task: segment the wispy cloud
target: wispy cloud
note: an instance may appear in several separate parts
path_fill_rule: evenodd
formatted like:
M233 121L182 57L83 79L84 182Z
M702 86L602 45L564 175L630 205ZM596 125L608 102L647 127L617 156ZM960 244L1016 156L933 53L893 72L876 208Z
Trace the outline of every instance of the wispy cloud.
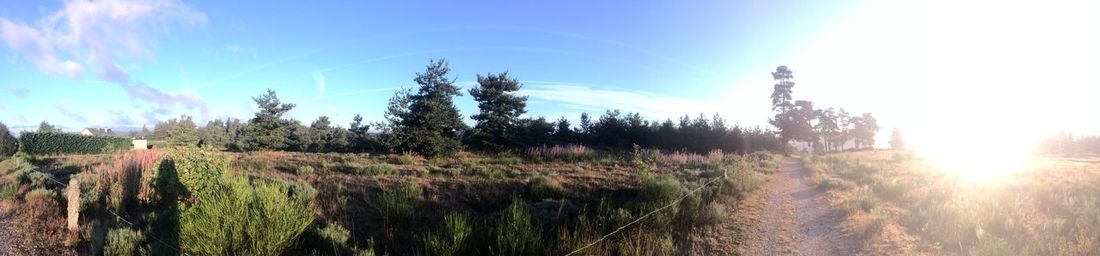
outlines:
M30 91L28 88L18 87L13 87L15 86L7 88L8 92L15 96L19 98L26 98Z
M163 92L142 82L132 79L130 73L118 62L123 59L152 59L148 45L153 41L152 36L165 31L168 26L202 24L207 21L207 16L176 0L105 0L101 1L67 0L59 10L38 20L32 25L16 22L0 16L0 36L10 49L35 63L37 67L45 73L79 79L84 77L86 70L93 70L96 76L104 81L118 85L134 100L155 104L157 113L170 112L177 106L205 111L206 105L196 94L188 92Z
M55 102L54 105L55 108L62 116L79 124L88 124L88 118L84 115L75 111L71 110L67 104L60 102Z
M690 114L716 111L709 104L695 100L671 96L666 96L635 90L631 91L593 88L587 85L555 82L537 81L524 81L524 87L517 93L529 96L533 100L559 103L563 108L597 115L606 110L618 109L624 111L637 112L648 118L670 118Z
M293 102L298 104L319 101L334 98L350 96L366 94L378 92L395 91L402 88L400 87L386 87L384 88L367 89L349 92L332 94L328 95L306 98L294 101Z
M313 72L313 76L314 82L315 82L319 92L319 96L322 97L325 95L326 83L324 74L320 71L315 71Z

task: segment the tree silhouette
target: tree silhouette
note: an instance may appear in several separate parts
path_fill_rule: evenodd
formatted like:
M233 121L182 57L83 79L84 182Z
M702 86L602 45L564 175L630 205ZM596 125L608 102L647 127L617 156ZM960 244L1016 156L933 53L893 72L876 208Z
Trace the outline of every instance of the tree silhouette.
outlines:
M470 144L476 148L496 152L515 146L518 138L517 124L519 120L519 116L525 113L527 97L514 95L521 87L520 82L514 78L508 77L507 71L496 75L491 73L484 76L479 74L477 78L479 86L469 90L470 95L477 101L480 112L470 117L477 122L472 132Z
M896 127L894 127L891 135L890 144L892 149L899 150L903 150L906 148L905 143L902 137L900 129Z

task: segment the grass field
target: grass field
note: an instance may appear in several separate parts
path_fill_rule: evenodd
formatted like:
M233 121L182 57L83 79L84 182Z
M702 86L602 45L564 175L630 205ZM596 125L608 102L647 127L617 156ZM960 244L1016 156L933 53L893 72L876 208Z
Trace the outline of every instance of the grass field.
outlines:
M851 238L863 241L862 251L871 254L902 255L919 254L932 255L1100 255L1100 158L1064 158L1042 157L1011 170L997 170L981 179L973 179L966 173L985 170L963 170L946 167L934 159L904 151L878 151L829 154L810 157L809 164L819 190L826 192L832 206L849 213L843 227Z
M691 246L680 233L715 223L727 217L726 206L767 181L767 176L777 168L781 157L767 153L740 155L715 152L705 155L637 150L626 155L597 152L581 148L518 156L492 156L464 153L452 158L428 159L412 155L330 154L277 152L208 153L216 158L226 160L227 174L245 179L224 178L216 187L226 187L227 191L252 190L255 196L290 193L290 199L239 197L233 200L275 200L278 211L294 216L295 194L313 195L308 203L308 227L299 236L289 238L284 254L359 255L560 255L581 248L607 233L662 206L673 205L585 250L581 255L660 255L681 254ZM183 224L179 234L164 229L166 223L203 223L204 213L186 214L188 207L219 207L222 203L201 203L205 195L195 194L165 203L166 188L161 181L165 156L174 153L154 150L148 152L94 155L18 156L0 165L6 186L2 192L5 210L35 214L16 214L14 220L24 254L54 254L110 252L171 253L174 247L199 254L211 248L189 245L195 236L187 231L194 224ZM66 206L71 199L64 187L43 178L47 175L64 184L75 178L82 184L79 233L65 231ZM709 181L716 181L680 201L675 200ZM181 173L195 162L185 164L176 159L176 167ZM143 172L135 178L117 170L132 170ZM135 222L135 227L121 222L122 218ZM190 179L187 174L181 174L181 182ZM290 184L281 193L279 184ZM156 240L169 240L166 246Z

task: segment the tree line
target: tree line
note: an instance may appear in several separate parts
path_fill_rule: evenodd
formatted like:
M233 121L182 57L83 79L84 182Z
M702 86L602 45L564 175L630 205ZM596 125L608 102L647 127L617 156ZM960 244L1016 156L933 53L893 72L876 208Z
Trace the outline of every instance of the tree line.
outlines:
M778 66L772 74L773 78L776 82L771 96L772 102L772 109L776 114L768 121L778 130L781 144L785 145L792 140L809 144L816 151L836 151L852 148L856 149L871 148L875 145L874 137L880 128L877 121L871 113L864 113L860 115L852 115L843 108L836 109L832 107L824 109L815 109L814 102L807 100L795 100L793 96L794 80L793 72L786 66ZM847 146L848 142L852 142L852 147Z
M581 145L611 151L628 150L635 146L664 150L703 153L717 149L727 152L743 153L760 150L783 151L784 145L777 133L764 128L749 128L730 124L719 115L690 117L686 115L677 120L667 119L663 121L649 120L638 113L609 110L595 118L586 113L581 114L579 124L573 124L565 117L552 121L542 117L525 117L527 97L515 94L523 87L519 80L507 73L477 75L477 86L466 91L477 101L479 111L470 117L476 122L471 128L462 121L462 115L453 102L453 97L463 95L461 88L456 85L447 60L440 59L430 62L424 71L415 74L416 90L401 89L390 99L382 122L364 123L362 116L356 115L346 128L335 124L326 116L321 116L308 125L285 116L296 104L281 102L275 91L269 89L265 94L252 98L259 110L251 119L244 121L232 118L213 120L200 127L187 115L157 123L151 131L144 129L141 134L155 140L167 140L169 145L223 148L236 151L277 150L283 151L400 153L411 152L428 157L450 156L463 149L490 153L521 152L527 148L566 145Z
M1049 136L1041 140L1039 147L1040 153L1053 154L1064 154L1068 155L1077 154L1100 154L1100 136L1076 136L1071 133L1063 131Z

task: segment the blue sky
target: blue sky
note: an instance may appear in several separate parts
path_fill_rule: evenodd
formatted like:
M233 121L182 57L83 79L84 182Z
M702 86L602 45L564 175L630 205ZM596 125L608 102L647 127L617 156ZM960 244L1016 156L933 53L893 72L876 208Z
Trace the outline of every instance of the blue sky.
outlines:
M521 1L481 1L477 2L431 1L318 1L307 4L285 1L257 4L223 1L58 1L7 3L0 8L0 16L15 24L50 33L73 33L77 19L63 20L49 26L41 25L53 15L83 12L103 28L81 28L89 31L104 30L126 35L116 40L109 38L89 39L79 44L107 43L115 64L128 74L132 83L142 83L164 94L195 94L195 102L169 97L138 97L98 74L94 48L59 44L54 51L57 59L70 60L83 66L84 73L72 76L37 66L35 52L8 44L0 68L4 88L2 120L11 125L32 125L44 120L74 129L90 125L138 125L185 114L208 119L226 117L248 118L253 110L250 98L272 87L287 101L299 103L292 116L307 122L326 114L345 124L357 112L372 120L380 120L385 104L395 88L413 86L412 79L432 58L448 58L461 85L472 86L477 74L507 71L527 84L528 89L550 95L531 95L530 114L574 118L581 112L601 113L607 107L643 112L655 119L686 114L722 112L732 118L755 124L761 123L760 111L767 111L768 71L783 62L801 42L842 13L847 4L806 4L792 1L743 2L725 1L699 2L689 4L660 1L631 3L584 1L537 3ZM733 117L740 109L712 109L704 102L721 102L726 95L714 93L747 86L763 88L765 94L753 95L754 103L765 103L742 111L754 116ZM125 9L125 5L150 7L144 10L120 10L136 17L112 19L109 8ZM457 99L466 116L477 110L469 96ZM161 101L181 101L156 114ZM737 84L749 77L764 84Z
M580 112L598 114L609 108L640 112L652 119L716 113L743 125L764 125L769 114L770 72L778 65L790 65L796 77L795 98L814 100L819 107L845 107L854 113L875 112L885 127L900 126L934 138L942 133L933 122L949 119L976 127L1010 117L1004 114L975 119L971 104L994 105L1036 118L1033 122L1051 125L1028 127L1028 132L1058 128L1095 131L1100 124L1074 117L1091 113L1078 107L1098 84L1094 78L1065 78L1064 73L1086 74L1097 69L1097 4L1090 1L1065 1L1006 3L999 1L636 1L469 1L268 1L261 4L230 1L124 0L94 1L11 1L0 5L0 90L0 120L11 126L30 126L44 120L74 130L89 126L139 126L185 114L204 120L228 117L248 119L256 109L249 98L274 88L283 100L299 104L290 116L307 123L324 114L345 125L358 112L369 121L380 121L387 101L396 88L416 86L411 80L432 58L447 58L460 85L470 87L478 74L507 71L524 82L531 115L576 119ZM477 111L469 95L455 99L465 117ZM1011 108L1019 102L1034 102L1046 108Z

